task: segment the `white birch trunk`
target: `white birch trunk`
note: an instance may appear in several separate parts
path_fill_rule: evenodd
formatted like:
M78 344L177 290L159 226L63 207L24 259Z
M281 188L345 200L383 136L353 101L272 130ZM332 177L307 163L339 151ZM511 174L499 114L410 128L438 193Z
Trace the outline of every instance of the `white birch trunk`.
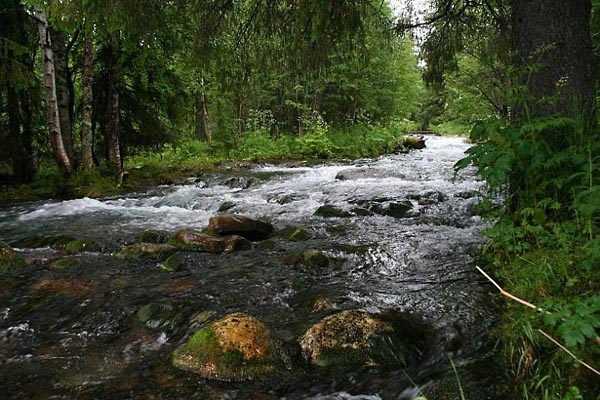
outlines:
M43 10L36 8L34 12L37 22L41 49L44 74L45 95L51 144L58 165L68 173L72 172L73 168L66 151L64 145L62 138L56 89L56 82L53 56L48 29L48 24L46 16Z

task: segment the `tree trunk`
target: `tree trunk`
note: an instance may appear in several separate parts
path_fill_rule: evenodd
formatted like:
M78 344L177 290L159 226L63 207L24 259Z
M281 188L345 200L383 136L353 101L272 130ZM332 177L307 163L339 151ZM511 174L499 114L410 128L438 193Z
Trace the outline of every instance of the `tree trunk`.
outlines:
M201 92L197 92L195 98L195 137L202 141L207 141L203 111L204 107L203 97Z
M50 42L50 36L48 30L48 22L45 14L40 8L35 8L35 16L37 21L40 44L42 52L42 62L43 66L46 104L51 143L54 155L58 165L62 170L69 174L73 172L73 168L62 139L56 88L56 84L53 55Z
M92 85L93 47L91 36L86 36L84 43L83 66L83 96L82 101L83 105L82 114L81 141L81 152L80 154L81 168L85 170L89 169L93 166L92 145L92 104L93 100Z
M595 92L595 80L590 29L591 0L511 0L514 47L516 51L516 66L522 71L533 67L533 74L522 84L526 84L531 95L535 98L534 103L524 107L530 116L564 115L591 119Z
M66 48L65 37L62 31L51 28L49 30L51 37L51 44L54 58L55 78L57 100L62 140L66 152L73 165L74 163L74 155L72 125L71 94L69 87L70 77L70 72L68 66L68 56Z
M206 141L211 143L212 139L212 132L210 124L209 115L207 109L204 78L201 78L201 91L200 96L201 94L202 114L203 122L205 133Z
M108 80L108 87L107 106L108 120L106 132L107 158L107 163L110 170L120 179L122 175L123 171L120 147L120 117L119 100L118 77L117 59L118 55L118 45L114 39L110 46L109 53L107 58Z

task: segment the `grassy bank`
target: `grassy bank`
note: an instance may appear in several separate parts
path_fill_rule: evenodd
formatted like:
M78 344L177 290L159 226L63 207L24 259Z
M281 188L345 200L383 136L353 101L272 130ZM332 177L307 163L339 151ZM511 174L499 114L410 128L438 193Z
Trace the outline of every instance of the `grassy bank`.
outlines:
M119 182L109 173L100 166L88 171L78 172L71 177L65 178L56 167L43 167L33 183L26 185L4 185L0 191L0 200L7 201L53 198L96 197L112 195L154 185L178 182L186 177L197 175L202 171L213 169L226 162L280 162L288 160L302 160L375 157L380 155L403 150L403 136L417 127L412 122L401 122L384 127L357 126L352 129L331 131L325 130L301 136L282 135L278 138L274 138L264 131L247 132L240 140L229 142L214 141L210 143L194 140L189 140L173 145L166 146L159 152L141 152L126 158L125 169L128 173L127 178Z
M584 366L583 361L598 369L600 365L600 164L600 143L577 121L564 118L536 120L520 125L507 125L502 122L489 122L472 129L471 138L476 143L460 166L474 163L492 191L501 193L506 199L501 207L493 206L493 201L483 202L487 214L495 224L487 233L489 241L484 248L480 265L496 278L504 290L542 309L538 311L508 299L506 310L494 334L503 348L503 362L509 382L514 383L514 398L552 400L598 399L600 391L600 375Z

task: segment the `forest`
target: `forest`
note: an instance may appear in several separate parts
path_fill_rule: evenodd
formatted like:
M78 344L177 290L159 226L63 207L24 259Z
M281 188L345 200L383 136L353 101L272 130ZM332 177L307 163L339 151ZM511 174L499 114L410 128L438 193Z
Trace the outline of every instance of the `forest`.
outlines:
M414 12L419 2L406 1L396 8L386 0L237 0L113 0L0 0L0 207L33 200L101 198L159 185L169 185L230 165L373 158L386 154L408 152L405 135L425 132L468 137L470 147L454 167L456 175L473 167L487 187L476 213L489 223L475 262L494 277L505 292L529 303L533 308L508 299L490 335L499 350L496 361L515 399L598 399L600 377L600 137L598 95L600 48L600 0L430 0L424 16Z

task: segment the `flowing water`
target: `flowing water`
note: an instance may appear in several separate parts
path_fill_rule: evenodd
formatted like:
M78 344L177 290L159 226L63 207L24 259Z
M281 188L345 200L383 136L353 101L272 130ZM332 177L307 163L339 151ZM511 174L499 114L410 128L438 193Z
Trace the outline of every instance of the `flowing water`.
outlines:
M473 212L485 189L469 169L454 176L453 165L469 146L462 138L427 137L427 149L373 159L312 165L297 164L221 170L190 179L185 185L164 186L123 197L15 204L0 206L0 240L7 242L32 261L30 266L0 279L0 392L3 398L27 399L248 398L382 399L411 398L411 386L422 386L430 398L459 398L458 378L470 399L504 399L489 333L501 308L494 290L474 270L473 256L484 241L480 233L486 224ZM240 311L257 316L281 338L291 343L311 325L335 310L358 309L376 313L395 313L414 323L428 346L419 362L402 370L375 368L324 372L308 367L292 371L285 379L222 383L205 380L170 366L171 352L210 319ZM113 255L123 245L136 242L141 231L153 230L166 237L185 227L204 229L210 217L223 210L271 221L279 232L290 226L306 229L312 236L304 241L291 241L278 236L247 251L221 255L186 252L178 254L185 267L177 272L163 271L155 261L121 261ZM99 242L101 250L70 255L71 266L60 268L51 262L66 255L50 246L31 248L32 237L81 237ZM326 268L295 265L290 255L306 250L319 250L331 260ZM150 303L159 304L164 316L154 320L142 322L137 311ZM348 216L325 218L314 213L325 204L347 212ZM412 208L402 216L384 211L409 201ZM331 309L320 311L311 309L316 300L325 301ZM450 361L456 365L459 378L454 375Z

